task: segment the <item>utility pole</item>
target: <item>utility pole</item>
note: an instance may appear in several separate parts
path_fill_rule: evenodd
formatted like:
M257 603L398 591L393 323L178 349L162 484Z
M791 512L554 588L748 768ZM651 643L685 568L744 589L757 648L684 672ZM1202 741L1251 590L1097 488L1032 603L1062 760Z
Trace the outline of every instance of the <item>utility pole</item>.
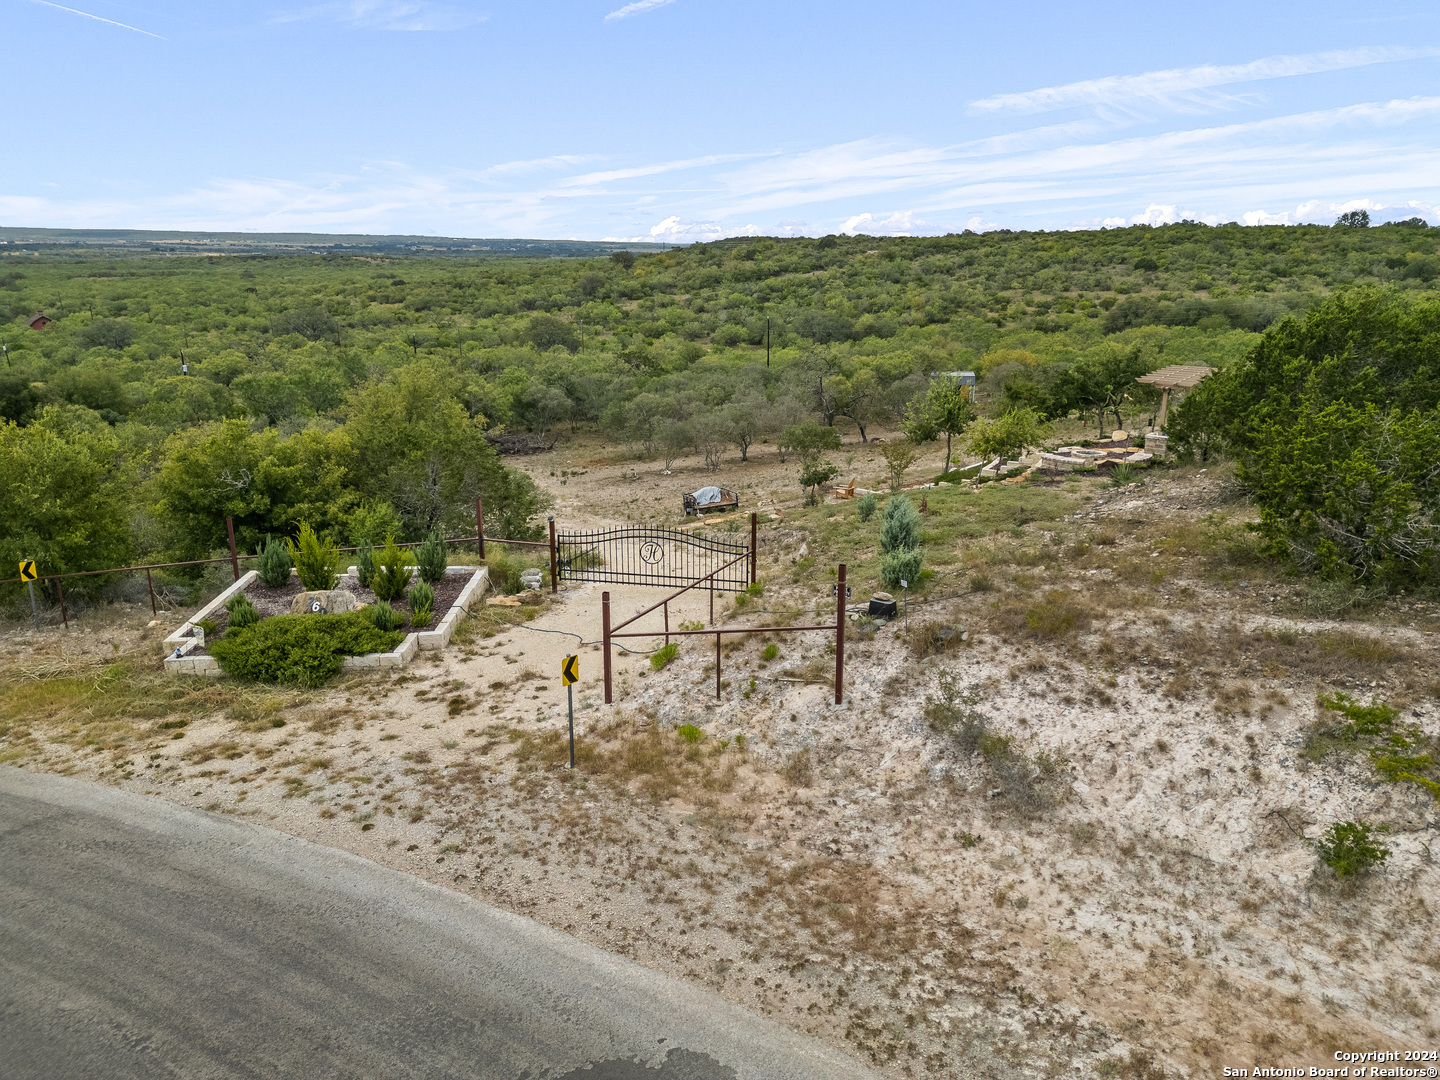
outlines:
M767 370L770 366L771 340L771 332L770 328L771 322L770 317L767 316L766 325L766 362Z

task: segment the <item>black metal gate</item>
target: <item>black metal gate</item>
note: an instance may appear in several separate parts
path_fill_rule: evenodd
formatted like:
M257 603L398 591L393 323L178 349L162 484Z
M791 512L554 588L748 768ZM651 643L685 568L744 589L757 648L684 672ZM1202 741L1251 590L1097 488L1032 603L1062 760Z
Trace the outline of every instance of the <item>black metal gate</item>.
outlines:
M559 576L565 581L636 584L671 587L688 585L713 575L714 590L741 592L753 579L754 544L740 536L729 538L664 527L632 526L599 530L558 533Z

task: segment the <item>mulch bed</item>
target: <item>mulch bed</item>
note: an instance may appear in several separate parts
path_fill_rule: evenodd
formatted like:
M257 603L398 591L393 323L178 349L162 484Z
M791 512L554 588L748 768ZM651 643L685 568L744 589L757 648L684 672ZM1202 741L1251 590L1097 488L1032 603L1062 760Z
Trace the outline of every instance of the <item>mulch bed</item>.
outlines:
M401 631L407 633L436 629L470 580L470 575L447 575L433 585L435 597L432 619L422 627L409 625L410 607L404 598L390 603L392 607L406 616L407 624ZM297 578L293 576L287 584L274 588L266 587L255 581L244 592L263 619L289 614L293 598L305 591ZM353 593L358 603L368 605L377 602L373 590L361 587L356 578L342 573L335 588ZM223 633L228 626L229 613L223 608L211 616L217 627L216 634Z

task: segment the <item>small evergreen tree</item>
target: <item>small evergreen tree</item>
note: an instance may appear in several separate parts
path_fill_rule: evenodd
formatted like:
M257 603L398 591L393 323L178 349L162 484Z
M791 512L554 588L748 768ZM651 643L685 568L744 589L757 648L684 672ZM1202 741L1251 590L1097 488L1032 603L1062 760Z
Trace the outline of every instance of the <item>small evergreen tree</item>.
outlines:
M431 532L424 541L416 550L416 561L421 578L426 582L433 584L444 577L448 559L447 546L442 536L437 532Z
M365 607L362 612L368 621L378 629L387 632L396 630L404 624L404 618L402 614L394 610L390 603L383 601L379 601L374 604Z
M886 554L882 562L881 574L882 582L887 589L906 588L915 588L918 584L923 561L923 551L918 548L906 550L897 550ZM902 582L909 583L902 586Z
M375 570L375 552L373 546L368 542L363 542L357 547L356 556L356 566L358 582L361 587L366 588L372 587Z
M260 621L259 613L244 593L237 593L226 604L229 615L228 630L232 631L246 628L254 625Z
M411 624L416 627L421 627L427 625L433 615L435 596L432 586L422 579L409 588L407 597L411 610Z
M326 591L334 589L338 576L340 556L337 546L328 534L322 537L307 523L302 523L297 542L287 541L288 550L304 588L310 591Z
M411 577L411 568L413 561L408 551L401 549L392 536L387 538L386 545L379 554L376 568L371 586L378 600L389 602L399 599L403 595Z
M269 536L258 553L257 566L258 577L262 585L271 588L280 587L288 582L293 564L287 545L277 537Z
M881 551L888 555L893 552L914 550L919 548L921 539L921 518L913 503L905 495L897 495L888 501L882 514L880 541Z

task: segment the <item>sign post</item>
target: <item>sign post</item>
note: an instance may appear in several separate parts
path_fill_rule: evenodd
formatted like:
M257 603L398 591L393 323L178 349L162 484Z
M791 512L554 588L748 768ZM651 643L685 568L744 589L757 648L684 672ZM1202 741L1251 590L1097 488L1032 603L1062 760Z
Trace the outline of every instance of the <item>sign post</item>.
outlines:
M32 615L36 630L41 630L38 616L38 609L34 592L34 583L37 578L36 562L32 560L24 560L19 563L20 578L26 582L32 609Z
M578 655L568 655L563 659L561 677L562 683L567 690L569 721L569 766L572 771L575 767L574 715L573 704L573 685L578 679Z

